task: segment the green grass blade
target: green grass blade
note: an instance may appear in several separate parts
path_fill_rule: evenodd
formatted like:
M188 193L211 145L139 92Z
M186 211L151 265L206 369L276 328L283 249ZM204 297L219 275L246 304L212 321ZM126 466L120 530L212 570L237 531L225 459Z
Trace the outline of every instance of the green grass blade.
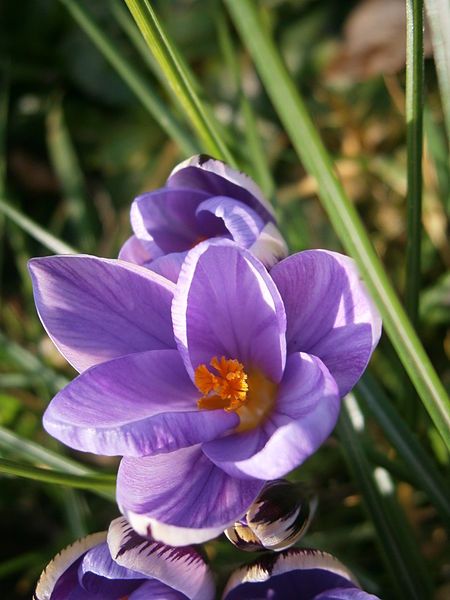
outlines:
M158 19L156 14L148 0L125 0L131 13L137 24L145 40L178 98L206 151L215 157L227 161L231 166L235 164L232 156L223 141L214 120L201 102L193 86L189 75L181 62L173 45Z
M44 382L56 393L70 381L67 378L56 372L45 364L34 354L18 344L7 338L7 337L0 329L0 358L5 359L21 369L27 374L37 378L36 379Z
M243 120L249 158L253 169L253 175L266 197L271 198L275 189L275 185L271 175L266 155L258 129L257 120L250 101L242 90L241 81L241 71L238 59L231 37L226 15L221 11L216 15L216 23L219 46L226 66L232 79L233 83L234 92L239 99L239 105Z
M50 251L57 254L72 254L77 253L75 249L60 240L12 206L4 199L0 197L0 212L10 219Z
M105 493L112 499L114 499L114 482L108 481L101 477L97 477L92 475L75 475L37 467L1 458L0 459L0 473L29 479L42 482L63 485L80 489L86 489L94 492L99 491Z
M240 104L241 110L244 120L245 133L247 141L247 146L255 175L255 180L257 181L266 197L270 198L274 195L275 185L270 173L270 169L268 165L265 152L258 131L256 118L251 103L242 92Z
M88 209L88 203L84 178L72 140L64 116L61 98L57 97L51 103L47 115L47 144L52 165L60 183L67 207L67 214L69 222L72 226L72 233L76 235L76 243L82 247L89 248L93 240L92 222Z
M28 552L23 554L16 556L5 561L0 563L0 580L8 577L17 572L22 574L27 568L31 568L40 563L41 555L36 552Z
M114 480L114 475L110 474L99 473L92 469L72 459L65 457L58 453L48 449L9 430L0 426L0 448L13 454L17 457L35 464L45 465L59 471L75 475L91 475L110 483Z
M60 501L63 505L67 524L72 537L76 539L88 535L89 531L86 521L87 506L82 492L78 490L70 488L60 489Z
M423 48L423 0L407 0L406 4L407 24L406 85L406 121L407 143L407 224L406 273L406 287L405 291L406 309L412 324L417 328L418 322L418 310L420 286L422 228L421 224L422 208L422 151L423 129L423 67L424 63Z
M438 186L438 194L446 212L450 217L450 169L449 154L445 132L435 120L434 116L430 107L426 105L424 112L424 128L426 137L427 147L435 168Z
M440 89L447 134L447 138L450 144L450 33L450 3L446 0L425 0L425 5L431 32L434 55Z
M354 415L359 410L355 400L351 396L344 399L340 418L337 430L347 464L362 494L365 507L374 525L381 554L391 578L392 583L396 590L396 597L400 598L420 600L427 597L431 597L427 576L423 574L423 568L421 560L416 551L417 544L403 519L401 528L397 527L398 511L393 512L391 504L395 502L393 485L386 471L371 466L365 452L361 434L356 430L360 428L361 414Z
M2 82L0 97L0 197L4 195L6 191L6 140L8 116L9 92L9 73L3 73L1 78Z
M385 328L398 354L447 447L450 448L450 403L447 394L402 307L378 257L375 252L362 222L355 208L349 199L335 174L331 160L273 41L260 20L255 4L249 0L225 0L235 24L251 54L267 91L294 146L307 171L314 176L318 184L320 197L336 232L347 252L354 258L383 318Z
M73 0L60 0L66 7L75 20L136 96L169 137L175 141L186 156L190 156L198 151L198 147L188 134L175 119L165 103L150 86L148 82L135 68L131 62L123 57L114 44L101 30L81 4Z
M375 419L407 468L410 479L414 485L425 492L432 503L439 512L445 523L450 527L450 487L445 481L436 467L434 462L423 449L419 441L406 424L376 381L370 374L366 373L356 387L356 395L362 401L362 405Z
M111 0L111 11L117 22L126 34L130 41L138 52L143 60L154 75L160 78L161 83L169 89L172 89L167 85L167 81L163 75L156 60L150 52L145 41L140 32L129 11L126 6L124 6L123 0Z

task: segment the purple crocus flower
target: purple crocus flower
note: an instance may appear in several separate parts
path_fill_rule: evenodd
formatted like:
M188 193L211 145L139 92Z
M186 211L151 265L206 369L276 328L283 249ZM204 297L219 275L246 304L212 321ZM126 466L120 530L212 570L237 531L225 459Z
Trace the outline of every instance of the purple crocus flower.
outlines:
M306 251L282 260L268 273L264 265L248 251L227 240L211 240L198 245L188 253L176 285L147 269L120 261L83 256L63 256L31 260L30 265L38 314L56 345L81 374L54 397L43 418L46 431L73 448L100 454L124 456L118 472L117 501L136 531L175 546L211 539L242 517L263 488L265 481L282 477L313 454L333 430L339 411L340 397L351 389L363 372L380 335L381 323L351 258L325 251Z
M181 548L173 548L138 536L122 516L111 523L108 531L93 534L77 541L60 552L43 571L35 591L34 600L147 600L213 600L215 595L212 575L202 557L191 547Z
M354 577L343 564L330 554L308 549L292 549L279 554L274 554L266 556L257 562L246 566L234 572L228 582L223 595L223 600L378 600L376 596L367 593L361 590Z
M131 209L131 223L134 234L122 247L119 258L147 267L176 282L183 261L189 249L206 239L220 237L233 240L240 246L248 249L264 263L268 268L287 255L287 246L276 226L273 209L253 180L245 174L230 167L223 162L204 155L197 155L179 164L172 172L163 188L143 194L134 200Z

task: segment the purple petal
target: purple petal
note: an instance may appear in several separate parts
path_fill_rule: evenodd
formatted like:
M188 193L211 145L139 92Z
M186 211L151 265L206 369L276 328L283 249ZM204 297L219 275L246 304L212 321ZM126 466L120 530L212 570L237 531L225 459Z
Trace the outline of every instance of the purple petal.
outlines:
M377 596L369 594L362 590L358 588L354 587L355 588L338 588L327 590L314 597L314 600L379 600Z
M276 600L314 600L316 596L329 589L342 588L348 591L357 587L349 571L331 555L314 550L292 549L279 554L268 556L265 561L260 561L242 568L233 573L225 589L223 596L223 600L254 600L254 598Z
M58 553L42 572L36 588L34 596L35 600L67 600L69 592L78 586L78 575L77 577L78 566L82 556L91 548L103 542L106 538L106 532L99 532L88 536L78 540Z
M186 600L188 597L180 592L172 589L168 586L156 580L152 580L144 583L128 597L128 600ZM214 596L210 597L214 599Z
M267 223L256 240L249 249L251 253L263 263L265 267L269 269L279 261L288 255L288 248L286 242L277 228L273 223Z
M214 538L242 516L261 490L265 482L257 480L239 480L229 476L213 464L202 452L199 445L166 454L141 458L124 458L119 468L117 484L117 500L122 510L136 531L142 535L147 535L151 532L152 537L174 546L198 543Z
M187 250L198 242L199 238L213 236L224 232L223 223L216 222L209 228L201 228L196 217L196 210L201 203L209 197L205 192L188 189L175 189L163 188L140 196L133 203L131 210L131 221L134 233L141 240L145 241L155 258L160 253L178 252Z
M236 426L240 422L236 414L222 410L200 411L196 404L199 394L189 378L177 350L156 350L148 352L131 354L93 367L79 376L56 395L44 414L44 426L49 433L72 448L104 455L141 456L170 451L213 439Z
M258 429L245 434L236 433L204 444L203 451L212 461L232 476L264 478L270 480L282 477L301 464L315 452L329 436L335 425L338 416L340 403L338 389L335 381L323 363L316 357L301 353L288 356L285 372L277 394L276 405L273 412L265 423Z
M180 274L172 308L172 313L175 337L187 369L192 378L196 367L200 364L208 364L214 356L237 359L247 367L252 366L260 369L275 382L281 379L285 362L285 316L283 304L276 288L263 265L247 251L226 240L210 240L199 245L188 253Z
M107 600L111 598L120 598L128 595L140 586L143 578L142 574L118 564L112 558L107 543L105 542L94 547L84 555L79 566L78 573L79 581L82 587L96 597L98 596Z
M341 396L345 395L354 385L363 373L381 334L381 319L363 283L353 260L337 253L320 250L312 250L296 254L275 265L270 273L278 288L285 304L288 324L287 329L288 353L301 351L316 355L323 361L337 381Z
M170 309L174 287L172 283L142 267L121 261L78 255L74 256L58 256L30 260L29 267L33 282L35 302L39 316L47 332L62 354L77 370L82 371L93 365L130 353L156 349L171 348L175 346L171 324Z
M187 254L187 252L178 252L176 253L170 253L157 258L148 264L147 268L169 280L177 284L177 282L181 268Z
M133 235L124 243L119 253L118 259L122 260L136 264L142 266L144 265L152 259L150 252L146 248L144 243L135 236Z
M108 545L112 556L116 563L122 567L139 572L146 578L154 578L173 589L184 594L187 598L195 600L212 600L214 596L214 584L211 572L202 557L192 547L174 548L155 541L142 538L136 534L124 518L120 517L111 523L108 533ZM153 598L152 594L146 598Z
M205 219L222 221L234 241L241 246L247 248L254 244L264 226L263 220L259 217L255 211L243 203L233 199L221 196L217 196L204 201L199 206L196 213L199 221L207 220Z
M179 164L172 172L167 182L167 186L172 188L185 187L195 190L207 191L209 196L226 196L240 201L246 204L256 211L266 221L275 221L275 216L273 208L265 198L260 189L250 177L243 173L234 169L223 162L204 155L196 155Z

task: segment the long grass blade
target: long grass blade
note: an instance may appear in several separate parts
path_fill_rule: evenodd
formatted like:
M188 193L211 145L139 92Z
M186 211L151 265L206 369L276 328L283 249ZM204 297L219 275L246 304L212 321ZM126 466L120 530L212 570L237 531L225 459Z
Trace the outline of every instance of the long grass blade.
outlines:
M361 492L365 506L374 525L382 557L389 573L398 598L413 599L420 600L427 597L431 597L429 584L420 555L416 552L417 544L412 536L409 528L402 518L401 528L398 524L399 510L392 511L392 507L395 502L393 483L386 471L378 467L372 467L365 453L361 432L362 415L354 413L360 409L351 395L344 400L337 431L346 461Z
M406 0L407 25L406 80L406 121L407 143L407 233L406 264L406 287L405 291L406 309L412 324L417 328L418 322L418 310L420 286L421 259L421 240L422 234L421 220L422 208L422 151L423 129L423 67L424 63L423 46L423 0Z
M60 0L66 7L75 20L136 96L169 137L175 141L185 155L189 156L198 152L198 146L192 140L190 136L175 119L166 105L151 87L149 83L139 72L129 60L125 59L115 46L113 42L104 34L81 4L73 0Z
M17 209L12 206L4 199L0 197L0 212L10 219L26 232L39 242L50 251L57 254L72 254L76 253L76 250L54 236Z
M44 465L58 471L81 476L85 475L94 476L98 479L102 479L106 483L111 483L114 479L114 475L110 474L99 473L88 467L40 445L0 426L0 448L15 455L14 456L35 464Z
M233 158L225 144L211 115L204 107L193 86L190 77L179 58L176 49L158 19L156 14L149 1L145 0L125 0L131 13L137 24L146 42L160 66L171 86L177 96L205 149L216 158L222 159L233 165L235 164Z
M239 99L239 104L240 110L244 123L244 131L247 144L246 144L250 161L253 168L253 175L266 197L271 198L275 189L275 185L272 177L266 155L258 129L257 120L254 111L250 102L242 88L241 79L241 71L238 58L232 41L226 15L221 10L217 15L216 20L218 40L224 62L233 82L233 91Z
M89 248L93 240L92 221L88 202L84 177L64 116L61 97L57 97L51 103L47 115L47 142L51 163L60 183L67 208L67 214L71 229L72 236L80 247Z
M431 31L433 48L435 61L439 82L448 142L450 143L450 33L450 3L446 0L425 0L425 6Z
M447 447L450 448L450 400L402 307L378 257L375 252L362 222L355 208L347 196L334 171L333 165L320 137L270 35L261 22L255 4L250 0L225 0L235 24L251 54L267 91L304 166L316 178L320 197L336 232L346 250L356 261L372 296L378 307L383 318L385 328L399 356Z
M357 396L361 401L363 408L368 410L378 423L389 441L395 449L407 468L409 478L417 488L423 490L439 512L443 520L450 526L450 487L445 481L436 467L435 464L422 447L417 437L413 434L377 382L370 374L366 373L357 386L355 391Z
M11 340L0 330L0 358L12 363L27 374L47 384L55 393L65 386L69 381L66 377L56 372L41 361L38 356Z
M424 127L429 154L433 162L436 173L438 192L439 197L446 211L447 216L450 217L450 167L449 154L445 132L436 121L434 116L430 107L426 105L424 112Z
M114 499L114 482L106 481L102 477L98 477L90 475L74 475L32 466L1 458L0 459L0 473L34 480L42 482L63 485L80 489L86 489L92 491L101 491L105 493L112 499Z

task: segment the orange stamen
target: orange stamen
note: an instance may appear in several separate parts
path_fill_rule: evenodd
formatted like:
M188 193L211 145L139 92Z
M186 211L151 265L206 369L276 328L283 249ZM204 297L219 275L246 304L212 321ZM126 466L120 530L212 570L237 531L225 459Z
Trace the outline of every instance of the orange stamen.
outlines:
M205 364L199 365L195 371L195 383L197 387L204 396L200 399L197 404L199 408L212 410L221 408L229 411L237 410L245 404L248 390L247 375L242 364L237 359L226 359L223 355L220 360L216 357L211 358L210 365L216 372L211 372Z

